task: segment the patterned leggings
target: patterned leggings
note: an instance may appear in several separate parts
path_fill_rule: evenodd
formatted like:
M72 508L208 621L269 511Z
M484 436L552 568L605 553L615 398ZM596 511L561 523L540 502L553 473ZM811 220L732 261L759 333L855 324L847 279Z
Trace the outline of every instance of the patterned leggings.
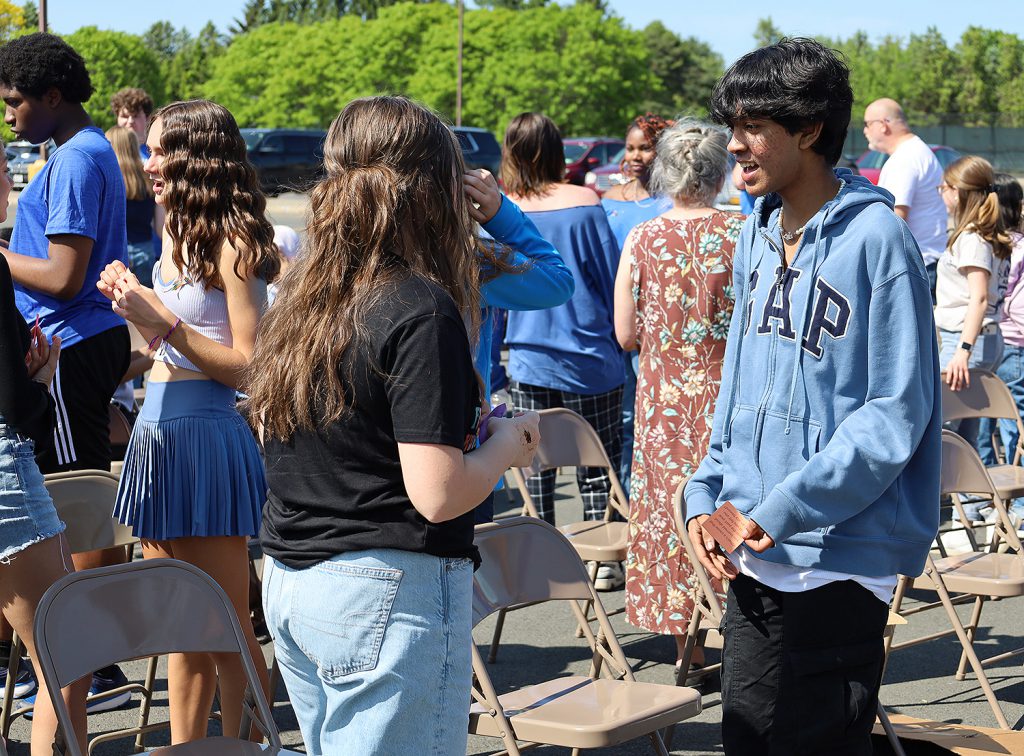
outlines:
M614 470L618 470L622 452L622 386L608 392L595 395L584 395L526 384L512 380L509 387L512 403L518 410L538 410L562 407L574 411L586 419L597 432ZM584 507L584 520L599 520L604 518L611 489L611 482L607 471L601 468L581 467L576 470L577 481ZM557 471L552 469L527 478L527 491L532 499L540 516L547 522L554 524L554 496Z

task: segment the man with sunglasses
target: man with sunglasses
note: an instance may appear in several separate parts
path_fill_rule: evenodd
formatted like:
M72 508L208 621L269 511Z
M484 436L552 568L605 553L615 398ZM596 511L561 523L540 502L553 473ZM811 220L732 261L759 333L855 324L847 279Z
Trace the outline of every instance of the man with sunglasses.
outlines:
M882 98L871 103L865 110L863 132L870 148L890 156L881 169L878 184L894 195L896 214L906 221L921 250L929 278L933 303L935 299L936 271L937 263L946 245L947 229L947 211L936 189L942 181L943 169L928 145L911 131L902 108L894 99Z

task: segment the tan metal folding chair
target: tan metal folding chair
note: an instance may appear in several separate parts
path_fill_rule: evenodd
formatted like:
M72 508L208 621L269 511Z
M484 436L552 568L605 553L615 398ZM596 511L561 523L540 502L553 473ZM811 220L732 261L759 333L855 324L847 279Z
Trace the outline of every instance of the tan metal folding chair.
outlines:
M541 441L532 464L528 469L512 468L510 472L523 497L524 506L522 514L539 518L537 510L527 490L526 476L562 467L593 467L606 469L612 484L604 520L575 522L558 528L570 541L582 559L589 563L588 574L592 584L601 562L620 562L626 559L628 536L628 499L618 480L618 473L612 466L596 431L581 415L564 408L553 408L539 411ZM502 611L497 621L488 659L492 664L496 658L506 612ZM577 637L583 637L582 628L577 628ZM585 611L590 622L590 606ZM623 520L613 519L617 512Z
M45 477L45 485L53 501L58 517L67 525L65 535L72 554L117 547L132 548L137 541L130 529L122 525L112 517L118 482L118 477L108 472L83 470L52 474ZM0 711L0 737L8 737L12 720L31 711L33 706L22 706L14 712L13 684L25 647L16 637L8 663L9 673L2 707ZM167 726L166 725L148 726L148 704L154 680L149 680L147 685L131 684L113 689L102 694L98 698L107 698L127 691L142 692L144 712L137 728L109 733L97 738L97 742L120 738L132 734L140 734L139 748L142 744L140 733Z
M470 713L470 733L503 739L506 754L519 756L521 749L542 743L575 749L608 747L640 737L648 736L657 753L666 756L668 752L658 731L701 712L700 694L693 689L636 681L584 565L566 536L544 521L526 516L478 526L475 540L484 561L474 576L473 625L507 607L559 600L567 601L584 630L593 653L590 675L557 678L499 696L475 644L472 649L475 676ZM592 601L598 627L597 637L584 620L580 602Z
M39 668L51 694L59 724L57 752L74 756L82 756L76 742L61 735L73 731L69 713L58 690L102 667L119 662L177 652L239 653L248 682L247 699L255 703L255 711L246 703L248 717L270 742L269 747L230 737L219 737L153 750L166 756L245 754L291 754L282 749L280 737L234 610L223 591L212 578L194 566L175 560L157 559L107 567L67 575L52 586L41 599L34 623Z
M697 557L693 544L685 527L686 519L685 501L683 494L688 479L681 482L677 488L673 497L673 513L677 535L683 547L697 580L691 597L695 606L687 630L687 639L681 664L676 673L677 685L686 685L690 676L689 669L690 661L696 649L706 647L722 649L722 639L719 630L724 614L723 606L709 576ZM694 675L699 679L718 671L721 665L717 663L712 665L707 665Z
M1002 450L998 430L994 433L993 444L999 463L986 468L999 496L1008 506L1013 499L1024 495L1024 469L1021 465L1021 457L1024 450L1024 427L1016 403L1005 384L998 376L987 370L972 368L970 372L970 385L958 391L952 391L943 380L942 385L942 400L943 422L977 418L1006 419L1016 423L1018 431L1018 447L1013 450ZM972 530L988 527L984 524L979 524L968 530L973 545L977 551L977 543ZM964 523L965 516L959 499L954 496L953 500Z
M1010 730L983 667L1024 653L1024 648L1002 653L982 661L978 657L973 645L985 602L991 597L1007 598L1024 595L1024 556L1019 538L996 485L975 451L962 437L946 429L942 433L941 495L972 494L991 498L998 518L993 528L993 537L987 552L970 552L936 560L929 555L922 575L915 577L901 576L894 597L892 610L904 617L942 606L949 617L952 628L898 643L887 639L887 652L955 634L960 642L962 653L956 676L959 681L964 679L967 663L971 666L1001 728ZM909 588L935 591L939 601L901 611L903 598ZM956 613L955 605L973 599L974 603L971 619L965 627ZM1004 544L1010 550L1005 552L999 549Z

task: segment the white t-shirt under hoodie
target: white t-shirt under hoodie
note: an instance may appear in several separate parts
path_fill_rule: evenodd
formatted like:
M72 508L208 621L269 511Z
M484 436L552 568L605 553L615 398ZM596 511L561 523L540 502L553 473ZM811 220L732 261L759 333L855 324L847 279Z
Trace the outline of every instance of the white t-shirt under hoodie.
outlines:
M940 329L953 332L962 332L970 300L967 276L963 269L970 267L981 268L989 272L988 301L983 321L983 326L999 321L998 310L1005 296L1009 269L1009 260L1000 260L994 254L992 246L977 233L966 231L959 236L951 247L942 254L937 267L935 322Z
M947 211L937 188L943 181L943 169L931 149L915 134L900 143L881 169L878 185L893 193L896 205L909 207L907 222L911 232L919 246L926 264L937 261L945 248L947 236Z

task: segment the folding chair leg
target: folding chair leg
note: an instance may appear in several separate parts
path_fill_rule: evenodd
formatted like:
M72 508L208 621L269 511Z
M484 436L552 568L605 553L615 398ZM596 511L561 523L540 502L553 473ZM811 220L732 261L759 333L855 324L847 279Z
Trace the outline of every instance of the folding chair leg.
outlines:
M154 656L149 659L145 680L145 686L146 692L143 694L140 709L138 724L140 731L137 733L135 743L135 753L142 753L145 749L145 729L148 725L151 706L152 693L157 673L158 657Z
M969 625L965 629L969 641L972 645L980 622L980 618L985 600L985 596L977 596ZM962 652L956 675L956 679L960 681L964 680L965 676L967 660L965 652Z
M655 751L660 756L669 756L669 753L663 740L659 732L655 731L649 735L651 741Z
M501 609L497 615L495 627L487 659L487 664L493 664L496 660L498 648L503 630L504 621L507 613L507 609Z
M12 638L12 647L7 663L8 672L4 692L3 704L0 710L0 737L7 739L9 735L14 698L14 692L15 682L20 665L20 661L23 651L23 645L15 632Z
M904 576L900 576L898 580L891 606L891 613L898 615L906 592L909 586L910 579ZM888 659L893 641L894 633L889 631L885 636L884 641L884 663L887 664Z
M877 702L877 717L881 724L895 756L906 756L905 752L886 712L880 701Z
M930 557L925 572L931 579L942 604L946 611L955 632L966 656L978 679L980 685L1000 728L1006 730L1011 729L1007 722L981 663L972 645L969 640L946 588Z
M596 580L596 576L600 566L600 563L596 561L590 561L587 566L588 577L592 585ZM594 603L589 599L584 602L583 609L583 616L590 622L590 613ZM584 637L584 632L582 626L578 624L575 633L575 638L580 638Z

